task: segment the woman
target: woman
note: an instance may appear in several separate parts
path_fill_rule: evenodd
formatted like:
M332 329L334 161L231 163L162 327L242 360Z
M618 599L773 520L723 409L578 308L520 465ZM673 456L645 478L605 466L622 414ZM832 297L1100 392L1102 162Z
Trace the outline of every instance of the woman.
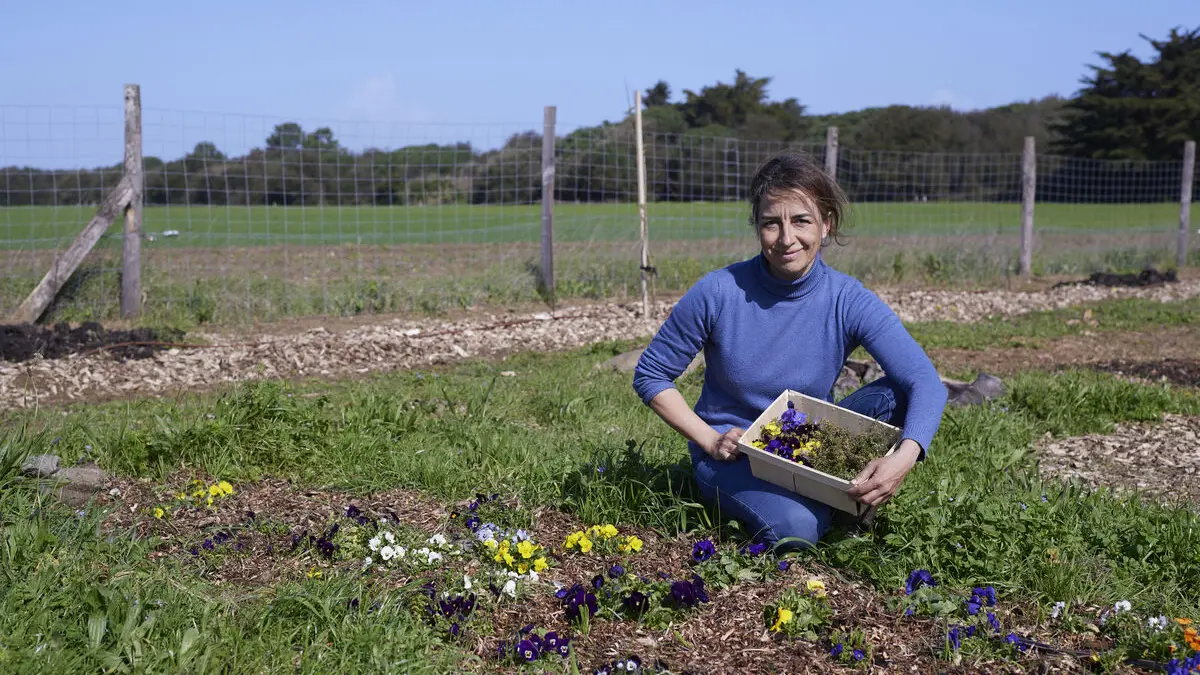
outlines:
M739 519L764 541L786 547L814 545L827 530L832 518L830 507L754 477L747 458L738 451L737 438L782 391L788 388L832 402L832 388L847 358L860 344L879 362L886 375L846 397L837 405L902 428L902 441L894 454L871 461L852 481L851 496L873 507L892 497L916 462L922 459L941 422L948 394L930 360L887 305L855 279L827 267L819 255L822 246L841 231L847 199L836 183L806 155L788 151L772 157L755 174L750 189L751 219L762 251L758 255L707 274L682 297L639 360L634 377L634 390L664 421L687 439L697 483L704 498L718 505L722 513ZM703 388L693 412L672 383L701 349L706 363Z

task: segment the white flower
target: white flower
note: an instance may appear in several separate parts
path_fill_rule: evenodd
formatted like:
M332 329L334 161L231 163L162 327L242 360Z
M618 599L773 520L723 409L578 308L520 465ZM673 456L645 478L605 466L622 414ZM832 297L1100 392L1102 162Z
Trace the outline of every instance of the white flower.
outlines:
M1131 604L1128 600L1123 600L1117 602L1114 606L1114 612L1131 611Z
M1059 601L1054 604L1053 609L1051 614L1051 618L1058 618L1063 610L1065 609L1065 602Z
M395 538L393 534L389 531L384 533L384 537L390 545L395 543Z
M395 555L395 550L390 546L383 546L379 552L383 560L386 561L391 560Z
M472 583L469 575L464 575L463 579L464 585L464 590L472 590Z
M443 534L438 533L429 538L428 543L433 544L439 546L443 546L447 544L447 541Z
M516 583L514 580L510 580L506 582L503 588L503 592L511 597L516 598Z
M382 542L378 535L369 540L368 544L371 551L378 551Z

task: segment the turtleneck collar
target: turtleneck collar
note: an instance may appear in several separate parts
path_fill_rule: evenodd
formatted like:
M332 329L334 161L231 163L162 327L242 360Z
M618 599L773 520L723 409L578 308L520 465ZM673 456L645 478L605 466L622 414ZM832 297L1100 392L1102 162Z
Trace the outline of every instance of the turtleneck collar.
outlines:
M794 281L783 280L771 274L769 270L769 264L761 252L752 260L756 278L767 292L778 297L792 299L800 298L808 294L819 286L826 275L827 268L819 252L812 266L804 276Z

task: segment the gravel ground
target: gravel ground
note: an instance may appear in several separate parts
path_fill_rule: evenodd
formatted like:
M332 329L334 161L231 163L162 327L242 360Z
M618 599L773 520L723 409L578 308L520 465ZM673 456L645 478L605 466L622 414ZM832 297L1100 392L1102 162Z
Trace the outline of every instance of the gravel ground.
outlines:
M574 348L601 341L649 336L667 315L673 301L660 301L652 307L650 321L640 317L640 303L602 303L524 315L478 315L464 320L387 320L334 332L318 327L295 334L248 340L215 334L197 336L205 343L158 351L144 359L117 360L106 350L86 352L59 359L36 358L19 363L0 362L0 410L25 408L57 402L89 401L171 394L204 389L239 381L313 376L344 377L440 364L468 358L495 356L520 350L550 351ZM1154 301L1178 301L1200 294L1200 279L1149 287L1136 288L1077 285L1032 292L880 291L879 295L906 321L942 320L969 322L993 316L1056 308L1111 298L1139 297Z
M1078 481L1092 488L1104 486L1123 493L1138 491L1151 498L1200 504L1200 417L1166 415L1161 423L1119 424L1110 435L1095 434L1058 440L1041 446L1040 470L1043 476Z

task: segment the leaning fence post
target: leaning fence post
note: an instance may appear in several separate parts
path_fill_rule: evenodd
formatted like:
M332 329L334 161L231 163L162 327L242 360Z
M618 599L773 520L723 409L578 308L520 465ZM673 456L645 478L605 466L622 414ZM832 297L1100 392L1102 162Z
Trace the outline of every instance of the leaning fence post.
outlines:
M828 175L836 180L837 173L838 151L838 127L834 126L827 127L825 158L825 168Z
M1024 138L1024 145L1022 157L1022 207L1021 228L1020 275L1026 277L1031 275L1034 229L1033 231L1036 178L1035 140L1031 135Z
M143 189L144 189L143 171L140 85L127 84L124 89L125 111L125 138L124 173L133 190L132 198L125 210L125 223L123 247L121 298L121 318L132 318L139 315L141 307L141 265L140 256L141 246Z
M544 127L542 139L542 198L541 266L543 291L554 306L555 286L553 264L553 206L555 167L555 138L556 106L544 106Z
M1185 267L1187 260L1187 248L1190 225L1190 211L1193 189L1196 143L1193 139L1185 142L1181 188L1181 196L1180 225L1178 234L1176 258L1176 268L1181 271Z

